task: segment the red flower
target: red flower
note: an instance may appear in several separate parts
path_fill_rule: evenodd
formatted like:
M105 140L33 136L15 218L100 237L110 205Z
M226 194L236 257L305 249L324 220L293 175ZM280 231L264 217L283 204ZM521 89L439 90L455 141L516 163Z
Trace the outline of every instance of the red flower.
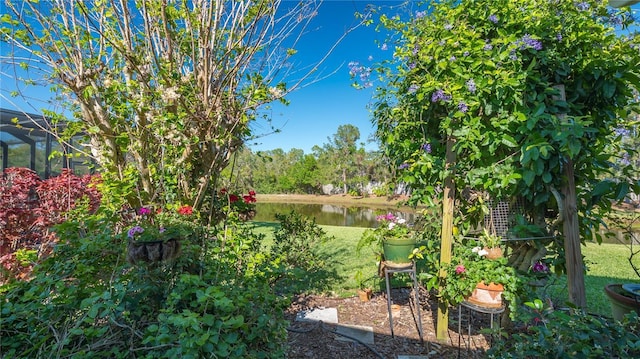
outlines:
M237 195L233 194L230 194L229 197L229 201L232 203L236 202L240 199Z
M251 190L248 192L249 196L254 197L256 194L256 192L252 190Z
M227 193L227 189L226 188L222 188L220 191L221 194L223 195Z
M184 205L179 208L177 212L182 215L189 215L193 214L193 209L192 207L188 205Z

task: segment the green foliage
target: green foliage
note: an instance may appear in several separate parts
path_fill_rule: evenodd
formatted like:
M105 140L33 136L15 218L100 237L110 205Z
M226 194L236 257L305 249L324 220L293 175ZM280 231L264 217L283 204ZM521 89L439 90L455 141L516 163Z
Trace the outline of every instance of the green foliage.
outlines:
M114 191L134 189L135 195L120 198L134 208L153 201L163 206L169 203L187 203L199 211L212 191L222 170L227 166L232 154L241 148L245 140L253 137L251 125L272 102L288 103L284 98L292 90L320 75L311 73L318 67L312 66L307 73L289 79L276 69L289 67L296 52L286 38L298 36L316 14L318 3L296 3L277 17L279 1L262 0L248 3L238 12L230 2L219 1L206 6L192 6L188 3L148 0L123 6L107 1L93 1L77 3L56 2L40 7L37 1L27 1L21 4L7 2L0 26L1 41L17 52L6 54L11 65L26 69L26 84L34 81L28 76L48 82L61 98L67 99L66 108L75 118L60 136L65 141L76 135L84 135L86 145L111 183L120 182L123 186L113 186ZM27 52L32 58L29 62L21 61ZM293 86L287 86L287 80L293 80Z
M1 291L2 310L0 333L3 339L3 358L51 356L128 358L132 356L154 358L190 357L194 358L207 356L261 358L283 356L286 337L283 309L287 302L286 298L276 295L272 286L278 277L278 261L262 254L259 250L263 237L250 232L244 223L229 220L227 226L210 232L203 229L199 237L182 240L182 255L173 261L130 266L125 261L127 244L120 232L124 230L119 215L104 212L97 215L81 216L57 226L56 230L62 241L56 246L53 254L35 267L31 282L9 282Z
M270 250L271 255L279 260L281 277L277 285L278 290L291 294L322 289L331 278L322 276L330 275L325 268L326 264L324 260L319 254L319 249L323 244L332 239L324 230L315 223L315 219L310 219L292 211L287 214L276 214L276 218L280 223L274 234L274 240ZM300 280L305 280L302 288Z
M486 196L497 199L515 196L524 197L529 216L536 216L557 205L550 190L565 187L564 164L571 160L575 168L581 231L584 238L591 238L591 231L599 226L601 212L610 209L610 202L623 199L627 192L640 190L630 178L601 184L612 168L610 161L620 141L612 134L620 124L625 123L636 107L640 78L636 70L640 65L636 33L628 37L615 35L613 25L630 26L634 21L628 9L611 10L605 2L592 0L578 3L571 0L549 1L545 0L509 1L480 0L472 2L447 1L431 2L410 18L380 16L381 25L391 32L387 45L395 47L393 62L379 64L377 70L385 82L379 89L373 115L377 135L387 156L394 161L398 179L407 183L412 188L412 203L431 202L440 195L446 178L453 174L456 188L475 195L457 197L458 218L469 229L484 217L482 198ZM455 163L445 164L447 144L452 144Z
M532 310L520 330L495 340L487 353L487 358L630 358L640 356L640 319L635 312L627 315L622 323L604 317L589 315L582 311L572 309L567 311L557 310L546 310L539 299L534 301L526 303Z
M364 231L362 236L358 242L356 247L356 251L360 251L365 247L372 246L380 252L382 251L383 243L388 240L399 239L409 239L414 237L415 233L404 218L400 218L389 212L390 213L379 215L376 217L378 224L374 229L370 228Z
M486 258L487 252L480 246L481 242L471 239L459 238L458 242L454 243L453 252L451 262L442 264L442 268L446 274L437 284L440 289L437 295L450 305L455 306L471 294L478 283L483 282L487 284L492 283L504 285L503 298L508 301L512 316L516 314L519 303L518 294L522 289L523 285L515 269L507 264L507 259L503 257L492 259Z

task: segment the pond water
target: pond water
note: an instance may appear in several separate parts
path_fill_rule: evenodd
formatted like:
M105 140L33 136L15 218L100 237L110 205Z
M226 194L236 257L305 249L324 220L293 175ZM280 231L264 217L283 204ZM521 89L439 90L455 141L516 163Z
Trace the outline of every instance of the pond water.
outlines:
M326 204L279 203L270 203L258 202L256 205L256 215L253 220L271 222L276 220L275 216L277 213L282 214L287 214L293 211L310 218L315 218L317 224L322 225L344 226L372 228L376 226L376 216L390 212L399 217L405 219L410 223L414 222L415 212L406 211L392 208L347 207L338 205Z
M338 205L326 204L279 203L270 203L258 202L256 205L256 215L253 221L258 221L271 222L276 221L275 213L286 214L294 211L305 216L316 219L316 223L320 225L347 226L356 227L373 228L377 226L376 216L390 212L401 218L406 219L409 223L413 223L415 218L415 212L393 208L346 207ZM622 236L622 232L617 232L616 237L604 238L603 243L623 244L624 243L629 244L628 240L625 241ZM634 245L640 245L640 233L634 233Z

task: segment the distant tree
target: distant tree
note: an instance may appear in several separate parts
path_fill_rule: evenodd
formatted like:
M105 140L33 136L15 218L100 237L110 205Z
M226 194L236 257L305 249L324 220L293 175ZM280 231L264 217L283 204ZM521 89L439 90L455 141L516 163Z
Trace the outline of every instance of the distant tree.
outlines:
M337 183L341 184L344 193L348 192L348 184L353 175L357 173L356 160L355 156L358 150L358 141L360 137L359 128L350 124L339 126L336 133L331 137L328 138L328 142L321 147L313 147L319 160L329 176L328 180L333 183Z

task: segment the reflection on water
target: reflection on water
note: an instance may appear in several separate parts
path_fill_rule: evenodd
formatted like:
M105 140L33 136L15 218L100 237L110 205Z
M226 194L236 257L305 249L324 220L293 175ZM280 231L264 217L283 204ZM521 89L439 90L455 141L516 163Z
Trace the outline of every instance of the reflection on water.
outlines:
M394 208L385 208L377 209L362 207L347 207L336 205L325 204L277 203L268 203L258 202L256 205L256 215L253 221L276 221L275 217L275 213L286 214L293 211L310 218L315 218L317 224L322 225L345 226L372 228L376 226L376 216L390 212L402 218L406 219L409 223L413 223L414 219L414 212L401 211Z

